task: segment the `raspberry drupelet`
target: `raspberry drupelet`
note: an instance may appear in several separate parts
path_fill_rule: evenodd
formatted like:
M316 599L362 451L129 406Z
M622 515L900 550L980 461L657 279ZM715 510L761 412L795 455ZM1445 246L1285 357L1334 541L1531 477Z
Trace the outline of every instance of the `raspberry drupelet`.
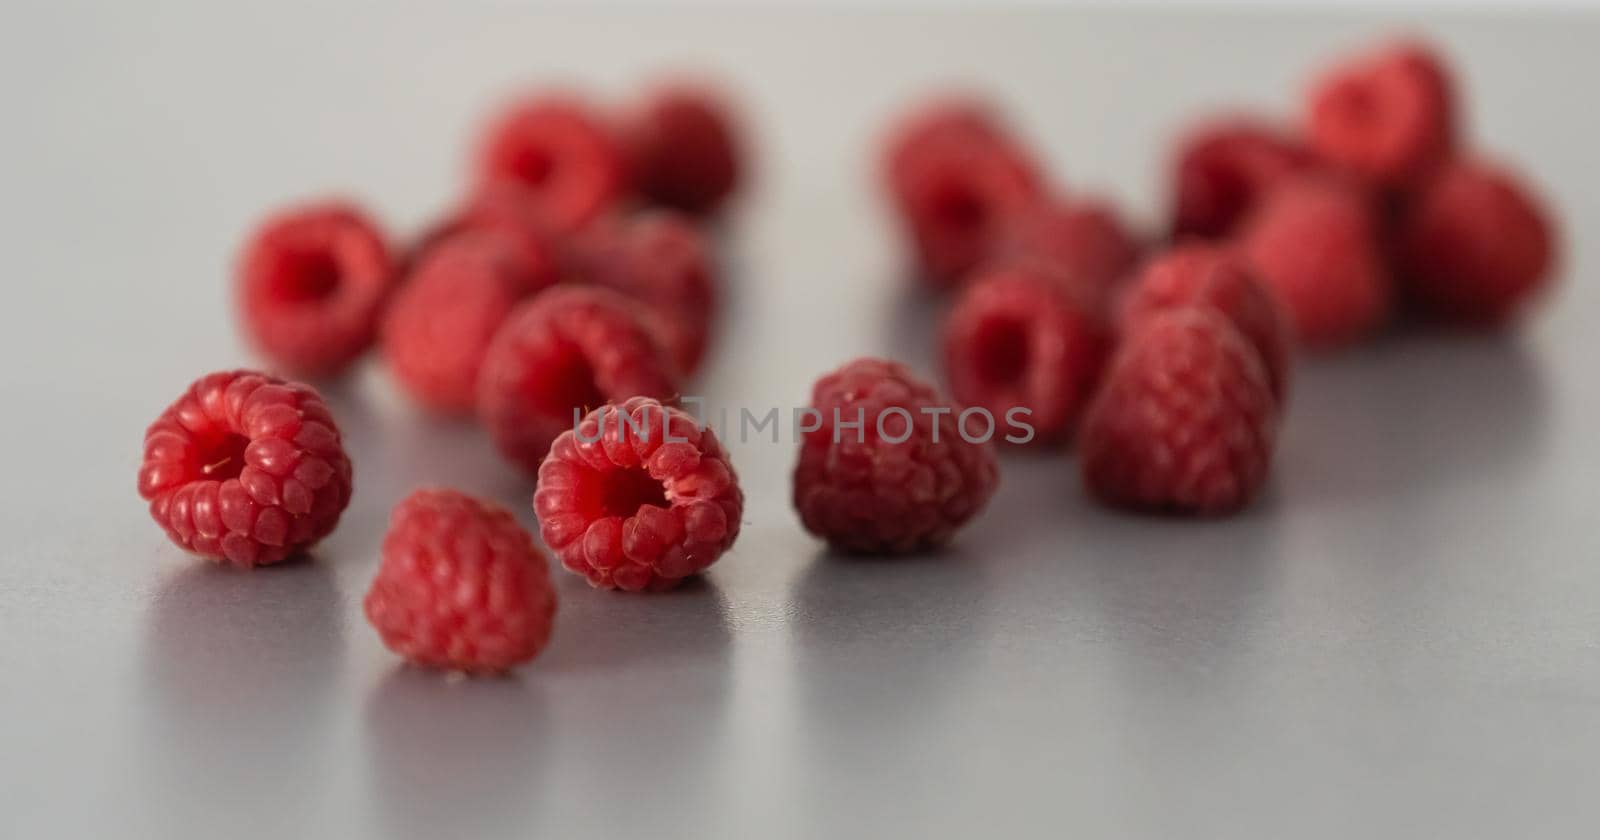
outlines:
M395 507L383 542L381 564L364 601L364 612L386 646L414 664L475 674L498 674L532 659L548 644L557 601L544 557L510 512L499 506L447 489L422 489L413 493Z
M1456 125L1453 84L1441 58L1423 43L1407 42L1390 45L1370 54L1358 56L1334 68L1316 83L1308 97L1306 128L1312 146L1323 159L1356 174L1378 186L1404 188L1451 155Z
M1107 351L1107 334L1099 321L1055 281L1033 270L1017 267L988 271L966 286L951 312L943 331L944 367L954 398L962 404L984 408L998 419L1017 406L1032 411L1027 420L1035 428L1035 440L1046 443L1061 441L1070 435L1098 377Z
M816 381L810 406L818 413L804 424L798 462L793 475L794 503L804 527L840 551L867 554L893 554L932 550L944 544L984 507L998 485L998 466L981 424L968 432L978 443L962 437L962 407L949 403L901 364L867 357L850 363Z
M314 544L333 531L352 494L352 470L338 428L321 397L309 387L247 370L213 373L197 380L147 429L137 491L149 504L151 515L178 546L206 558L244 568L276 563Z
M558 94L525 100L510 107L490 126L482 142L478 162L480 187L512 185L521 189L532 212L563 232L577 229L622 199L627 187L626 159L620 142L606 122L578 98Z
M1149 512L1212 515L1231 513L1246 506L1266 480L1276 435L1277 412L1264 369L1257 354L1227 320L1211 309L1190 308L1158 311L1142 321L1121 345L1087 414L1078 441L1086 489L1107 505Z
M393 287L397 271L380 229L354 206L340 202L325 202L291 208L269 218L249 238L238 262L234 296L240 323L253 346L277 367L297 376L320 378L339 374L367 350L376 336L383 307Z
M1286 399L1290 378L1292 341L1286 316L1270 289L1259 281L1247 261L1224 246L1192 241L1170 249L1148 262L1122 297L1118 310L1119 333L1133 333L1140 322L1154 313L1176 308L1199 307L1213 310L1225 316L1261 356L1275 400L1282 406Z
M1266 122L1243 116L1226 118L1200 125L1181 143L1173 169L1173 209L1172 232L1174 237L1220 238L1232 234L1239 223L1249 215L1265 192L1287 177L1312 168L1315 159L1307 148Z
M1021 262L1035 265L1053 273L1099 317L1107 313L1117 288L1136 265L1141 255L1141 246L1108 203L1092 199L1079 199L1038 205L1012 219L994 254L995 262Z
M669 589L710 566L736 541L740 527L744 500L733 466L711 428L702 428L690 414L650 398L638 397L596 409L557 439L539 470L534 503L543 539L567 569L585 577L592 587L632 591Z
M634 186L648 201L694 215L707 216L717 212L738 187L741 174L741 150L732 107L710 88L677 81L654 89L628 111L622 123Z
M395 297L385 317L382 332L382 349L391 371L408 394L425 407L447 413L470 413L475 409L477 375L492 337L519 300L555 283L559 273L554 255L526 240L492 232L470 231L450 237L429 249Z
M557 436L572 428L578 416L604 404L638 395L675 400L679 392L672 364L649 327L634 313L634 302L605 288L556 286L518 304L498 330L484 358L478 380L478 414L501 452L512 462L533 475Z

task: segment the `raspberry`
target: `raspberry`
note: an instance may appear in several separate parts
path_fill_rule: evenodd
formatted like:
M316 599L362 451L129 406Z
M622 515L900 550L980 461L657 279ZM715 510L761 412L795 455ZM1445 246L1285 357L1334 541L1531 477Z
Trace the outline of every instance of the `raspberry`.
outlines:
M714 267L707 246L699 230L684 217L666 210L596 223L568 240L566 271L576 280L610 288L646 305L645 317L683 376L694 373L703 358L715 308Z
M1039 206L1013 219L999 250L999 259L1034 263L1055 273L1097 314L1105 313L1118 285L1136 264L1140 256L1140 246L1108 204L1095 200L1080 200Z
M1008 133L987 104L975 98L957 96L932 101L914 110L897 125L885 143L882 166L885 187L898 206L905 207L912 192L915 158L927 148L937 148L948 140L1005 147L1011 144Z
M1402 43L1356 58L1332 70L1315 84L1308 98L1307 131L1314 149L1324 158L1380 185L1395 187L1407 185L1448 157L1454 142L1454 109L1452 83L1441 59L1423 44Z
M626 163L619 141L605 124L580 100L558 94L524 101L511 107L491 126L484 139L479 160L480 185L513 184L521 187L529 205L547 222L562 230L575 230L620 200L626 188Z
M469 413L475 408L477 375L491 338L519 299L555 283L558 274L554 257L529 240L488 232L469 231L449 237L429 250L393 301L383 323L383 353L398 381L420 404L442 412Z
M998 485L998 470L993 451L986 442L970 442L961 436L961 408L944 401L937 392L897 362L859 358L815 382L811 403L818 415L805 422L798 462L793 476L794 502L805 528L841 551L876 554L915 552L939 547L984 507ZM983 432L967 431L981 441Z
M511 513L501 507L449 489L425 489L414 492L395 507L383 542L381 565L364 600L364 612L386 646L414 664L481 674L498 674L533 658L547 645L557 602L545 559Z
M1391 282L1381 250L1375 213L1365 195L1345 184L1324 178L1307 177L1286 182L1272 191L1246 225L1238 245L1285 309L1299 341L1310 347L1327 348L1350 343L1377 329L1387 318L1392 307Z
M1201 126L1181 145L1174 168L1173 236L1227 237L1250 212L1267 190L1287 177L1310 168L1314 160L1309 151L1268 124L1245 117L1232 117Z
M669 589L708 567L736 541L743 510L743 498L734 469L714 433L683 411L645 397L633 397L619 405L601 406L559 437L539 470L533 503L541 525L541 535L566 568L585 577L592 587L633 591Z
M631 301L607 289L557 286L517 305L493 338L481 366L478 385L478 413L496 444L508 459L533 474L553 441L576 422L575 413L634 396L674 399L678 392L670 363L652 334L633 312Z
M1555 236L1548 216L1536 196L1508 172L1482 162L1458 161L1445 165L1404 210L1400 225L1399 250L1407 292L1427 313L1448 322L1488 327L1508 321L1542 291L1555 258Z
M352 468L341 442L340 432L321 397L309 387L246 370L212 373L194 382L147 430L137 490L149 504L152 517L178 546L204 557L243 568L276 563L314 544L333 531L352 494Z
M740 175L740 152L730 108L712 91L690 85L674 84L652 91L623 121L635 187L650 201L691 214L710 215L720 208L737 187Z
M954 397L965 405L982 407L998 418L1019 405L1032 411L1028 419L1041 442L1059 441L1069 435L1098 376L1106 351L1106 338L1098 320L1084 311L1055 281L1025 268L1004 268L987 272L965 288L945 324L943 342L945 371Z
M1226 317L1257 352L1263 363L1274 398L1281 407L1286 397L1290 375L1291 340L1286 319L1273 293L1259 281L1245 260L1219 245L1192 243L1173 247L1148 263L1124 296L1119 309L1119 331L1125 334L1135 331L1137 324L1156 312L1177 308L1199 307L1211 309Z
M268 219L253 234L241 254L236 279L236 303L243 328L256 348L275 364L304 377L327 377L341 372L368 348L376 334L381 311L396 276L389 251L378 228L356 208L345 203L325 202L288 209Z
M1108 505L1144 511L1219 515L1243 508L1267 478L1276 430L1276 406L1260 358L1222 316L1209 309L1187 308L1158 311L1143 319L1112 360L1104 384L1088 410L1079 439L1084 485Z

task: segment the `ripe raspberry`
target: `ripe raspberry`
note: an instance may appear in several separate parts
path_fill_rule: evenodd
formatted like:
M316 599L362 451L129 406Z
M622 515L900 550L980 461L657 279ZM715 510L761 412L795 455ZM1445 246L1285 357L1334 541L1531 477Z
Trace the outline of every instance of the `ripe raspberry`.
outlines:
M634 185L651 202L692 214L709 215L718 210L737 187L740 175L740 150L730 107L710 90L678 83L654 90L623 120Z
M1315 84L1308 99L1307 132L1316 151L1327 160L1383 186L1400 187L1412 182L1448 156L1454 144L1455 121L1452 83L1441 58L1423 44L1401 43L1355 58L1335 68Z
M500 673L534 658L547 645L557 602L545 560L528 534L505 508L447 489L422 489L413 493L395 507L383 542L381 565L364 600L364 612L386 646L414 664L481 674Z
M326 377L339 373L367 349L376 333L381 311L394 282L395 272L391 256L378 227L354 207L343 203L327 202L293 208L271 217L254 232L240 257L236 278L236 304L242 326L256 348L278 366L306 377Z
M999 482L994 453L986 442L972 443L962 437L961 408L951 404L899 363L876 359L858 359L816 381L812 394L812 406L820 416L807 420L793 481L794 502L805 528L842 551L880 554L922 551L940 546L984 507ZM986 429L969 425L968 433L981 440Z
M1548 216L1537 196L1508 172L1482 162L1458 161L1445 165L1404 211L1400 222L1399 249L1407 293L1431 315L1447 321L1469 325L1490 326L1507 322L1542 292L1555 259L1555 236Z
M1142 320L1112 360L1103 385L1087 413L1079 439L1084 483L1094 495L1109 505L1146 511L1221 515L1244 507L1266 480L1276 432L1276 410L1265 372L1256 353L1222 316L1209 309L1188 308L1159 311Z
M1238 244L1259 275L1285 308L1298 340L1309 347L1327 348L1350 343L1376 330L1387 318L1392 307L1391 281L1382 255L1374 209L1362 193L1344 184L1323 178L1304 178L1286 182L1272 191L1246 225Z
M1135 266L1140 256L1140 246L1108 204L1095 200L1080 200L1039 206L1013 219L997 252L997 260L1027 262L1051 270L1099 316L1106 312L1118 286Z
M275 563L318 542L334 529L352 494L352 470L337 427L321 397L310 387L249 371L211 373L194 382L147 430L137 490L149 504L152 517L178 546L205 557L244 568Z
M933 100L915 109L898 123L884 144L882 170L885 188L898 207L903 207L909 203L916 166L915 158L929 148L936 149L946 142L988 144L1002 148L1014 145L1007 130L988 104L974 97L955 96Z
M704 356L715 308L714 266L708 248L699 230L682 215L660 210L622 219L604 220L569 238L565 269L572 279L609 288L647 305L641 313L655 332L681 374L693 374Z
M1213 238L1231 235L1240 221L1246 218L1266 191L1289 176L1308 170L1314 162L1309 150L1266 123L1242 116L1206 124L1193 132L1180 147L1174 168L1173 235Z
M1285 315L1273 294L1256 276L1248 263L1241 257L1218 245L1191 243L1174 247L1147 263L1120 302L1118 331L1125 335L1136 330L1138 324L1155 313L1176 308L1203 307L1225 316L1260 355L1275 399L1281 407L1286 397L1290 375L1291 340Z
M1106 337L1100 323L1052 279L1025 268L1002 268L984 273L965 288L945 324L943 340L944 365L954 398L964 405L982 407L998 418L1019 405L1032 411L1027 421L1034 427L1038 442L1060 441L1070 434L1097 378L1106 353Z
M429 251L395 297L384 320L382 339L384 355L399 383L422 405L443 412L470 413L475 408L477 375L491 338L519 300L556 282L557 268L554 256L527 240L489 232L470 231L447 238Z
M708 567L736 541L743 510L743 498L734 469L714 433L683 411L645 397L634 397L620 404L599 407L558 438L540 469L533 503L541 524L541 535L566 568L587 578L591 586L635 591L669 589Z
M626 188L626 162L619 142L607 125L576 98L553 95L524 101L509 108L490 128L484 138L479 160L480 185L511 183L521 187L529 204L547 222L562 230L575 230L620 200Z
M481 366L478 385L478 414L504 456L533 474L560 433L572 429L577 409L584 412L610 402L640 395L672 400L679 393L669 362L653 335L634 313L631 301L607 289L557 286L519 304L506 319L491 342Z

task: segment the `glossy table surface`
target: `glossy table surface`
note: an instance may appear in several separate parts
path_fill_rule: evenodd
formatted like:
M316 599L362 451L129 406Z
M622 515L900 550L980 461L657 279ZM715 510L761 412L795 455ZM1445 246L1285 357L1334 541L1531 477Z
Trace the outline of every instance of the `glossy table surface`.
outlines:
M544 657L509 680L450 680L398 667L359 613L389 507L419 483L446 483L503 500L533 525L528 489L470 425L431 420L411 410L376 363L327 388L357 464L357 495L340 528L306 563L243 574L185 558L151 524L133 489L142 427L197 374L250 362L228 318L228 269L243 231L273 204L326 191L358 195L398 229L417 227L455 195L476 121L520 84L563 80L618 95L654 70L686 65L723 71L744 100L758 160L754 187L721 235L730 266L718 349L694 389L715 406L795 406L819 373L858 353L894 354L930 374L937 305L905 292L897 244L872 188L873 142L895 108L947 79L994 92L1072 190L1110 194L1151 227L1162 214L1165 157L1174 130L1219 104L1287 112L1318 61L1390 28L1367 18L1186 13L737 11L536 13L495 6L233 12L202 5L155 10L34 3L0 11L0 221L6 290L0 318L0 837L818 837L823 836L1580 837L1600 820L1600 560L1596 254L1600 193L1585 83L1598 72L1596 17L1473 15L1417 22L1456 57L1470 93L1472 137L1540 181L1563 218L1567 253L1560 287L1520 332L1500 337L1405 336L1301 364L1270 490L1247 514L1220 522L1167 521L1108 513L1084 499L1070 455L1005 458L1003 486L989 510L942 555L884 563L835 559L800 529L787 500L793 447L753 439L731 447L749 499L742 539L701 583L659 598L598 592L561 573L557 635Z

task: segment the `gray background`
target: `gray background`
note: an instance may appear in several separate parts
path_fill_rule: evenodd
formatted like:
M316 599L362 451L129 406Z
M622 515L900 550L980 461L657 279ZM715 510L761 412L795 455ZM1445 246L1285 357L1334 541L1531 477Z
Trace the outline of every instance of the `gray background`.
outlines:
M1469 92L1473 137L1536 177L1562 215L1568 248L1562 283L1545 308L1514 336L1397 338L1302 366L1270 490L1245 516L1214 523L1118 516L1086 502L1068 456L1008 458L994 505L944 556L886 564L834 560L800 530L787 502L792 447L755 442L733 447L749 500L743 538L701 585L658 598L594 592L563 573L557 636L543 658L508 681L451 681L399 668L359 615L389 506L423 481L500 497L532 525L528 490L470 426L429 421L410 410L375 364L328 389L357 464L357 494L342 526L308 564L239 575L182 556L150 522L133 489L143 426L197 374L248 362L227 315L227 276L243 231L278 202L332 191L358 195L399 230L418 226L454 196L477 121L521 84L565 79L616 96L655 70L685 65L725 71L744 100L759 162L755 187L727 230L729 315L698 392L728 405L794 405L818 373L858 353L893 353L927 370L933 307L903 293L897 247L871 187L874 140L897 107L941 80L966 80L999 96L1071 189L1110 192L1147 224L1162 216L1165 155L1175 129L1220 103L1289 111L1318 62L1393 26L1364 18L1245 13L663 11L609 14L372 6L336 10L88 7L33 3L0 12L0 235L5 295L0 311L0 836L269 837L1021 835L1241 837L1592 836L1600 811L1600 547L1595 514L1600 392L1591 345L1599 323L1592 246L1600 227L1592 90L1600 31L1593 17L1433 15L1419 25L1452 53Z

